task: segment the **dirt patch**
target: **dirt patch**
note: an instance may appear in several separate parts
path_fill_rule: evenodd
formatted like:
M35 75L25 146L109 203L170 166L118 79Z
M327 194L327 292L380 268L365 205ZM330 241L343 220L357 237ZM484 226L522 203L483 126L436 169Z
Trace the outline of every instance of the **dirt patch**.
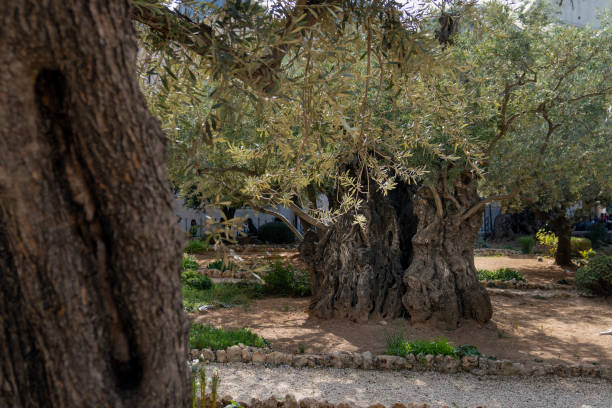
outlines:
M560 267L554 264L554 259L548 257L544 257L532 255L516 255L514 256L503 256L475 257L475 265L477 269L486 269L492 271L501 268L508 268L515 269L523 275L527 282L539 284L557 283L557 281L564 279L572 282L575 271L575 268ZM542 261L538 261L539 257Z
M383 325L379 322L359 324L344 320L325 320L309 317L307 311L309 299L276 298L253 301L248 310L237 308L217 310L197 317L195 321L220 327L248 327L271 342L273 349L288 352L296 352L302 343L308 352L320 352L334 350L385 352L386 336L401 331L410 339L432 339L443 335L456 344L473 344L486 355L529 364L543 361L551 363L560 362L571 364L597 362L601 364L612 364L612 336L599 336L600 332L612 326L612 301L599 298L579 298L542 300L527 298L511 298L493 295L492 299L494 311L493 320L483 326L467 320L457 330L449 331L422 325L412 326L400 318Z

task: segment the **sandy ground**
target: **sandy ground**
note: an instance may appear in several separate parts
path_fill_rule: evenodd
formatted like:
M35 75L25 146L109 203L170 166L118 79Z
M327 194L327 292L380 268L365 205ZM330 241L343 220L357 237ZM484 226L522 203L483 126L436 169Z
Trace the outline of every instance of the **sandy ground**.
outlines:
M238 308L216 310L196 317L196 321L220 327L248 327L271 342L274 349L284 351L296 352L301 344L310 352L318 352L334 350L385 352L386 337L392 334L402 333L409 339L432 339L443 335L456 344L473 344L485 355L531 364L562 362L570 364L595 362L612 365L612 336L600 336L600 332L612 326L612 299L575 297L552 299L535 299L532 292L525 296L509 297L495 294L491 296L494 312L493 320L484 326L468 320L457 329L450 331L425 325L411 325L401 319L385 322L373 322L359 324L344 320L322 320L310 317L307 313L309 299L270 298L253 301L247 310ZM496 269L502 267L517 268L530 282L551 283L563 278L571 279L573 272L554 266L551 259L545 257L541 263L533 256L511 257L476 257L476 268ZM285 252L285 256L294 256L293 252Z
M244 364L210 364L208 370L218 370L221 378L219 395L230 395L239 401L248 402L251 398L266 399L272 396L282 398L290 392L299 399L310 397L322 398L334 403L351 402L364 407L378 402L388 406L396 402L411 403L427 403L434 407L446 406L453 407L548 407L612 408L612 384L601 379L563 378L476 377L470 374L458 374L452 375L428 372L384 372L349 369L298 369L287 367L269 368Z

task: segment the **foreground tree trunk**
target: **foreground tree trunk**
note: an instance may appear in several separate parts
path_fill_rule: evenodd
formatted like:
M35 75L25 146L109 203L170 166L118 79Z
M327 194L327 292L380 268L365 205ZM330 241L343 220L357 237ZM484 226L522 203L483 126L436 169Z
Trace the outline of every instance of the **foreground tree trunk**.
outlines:
M481 322L489 321L493 313L489 296L478 280L474 263L473 249L482 221L482 208L467 218L463 216L465 212L456 208L452 209L453 204L442 201L437 205L435 200L424 187L415 197L414 204L415 212L418 218L418 230L412 240L413 250L413 259L404 276L406 291L403 302L413 322L436 321L450 328L457 327L461 319L471 319ZM454 197L461 210L476 207L480 200L469 176L465 175L463 179L455 183Z
M386 197L379 193L374 193L366 203L363 212L367 219L367 227L363 229L354 223L354 217L351 213L344 216L326 232L317 234L311 230L306 233L300 248L300 254L309 267L312 275L312 288L313 296L310 306L310 313L320 318L346 318L356 321L365 321L369 319L392 318L407 316L401 299L405 289L402 279L405 268L409 265L412 256L411 240L416 228L416 219L411 209L411 197L415 190L414 187L401 184Z
M0 407L188 407L189 390L185 320L182 310L179 271L181 239L176 224L166 175L164 138L159 127L146 108L135 74L137 43L126 0L82 1L40 1L8 0L0 7L0 208Z
M454 329L463 318L486 322L491 318L492 310L488 294L478 281L473 258L473 248L481 224L482 208L465 218L468 209L478 206L480 201L470 175L455 183L454 200L436 201L428 188L417 189L401 184L387 197L377 194L372 195L363 211L368 221L365 231L353 223L352 215L345 216L325 233L307 233L300 249L301 255L311 270L313 298L310 307L311 314L323 318L348 318L359 321L375 318L409 317L412 322L436 321Z

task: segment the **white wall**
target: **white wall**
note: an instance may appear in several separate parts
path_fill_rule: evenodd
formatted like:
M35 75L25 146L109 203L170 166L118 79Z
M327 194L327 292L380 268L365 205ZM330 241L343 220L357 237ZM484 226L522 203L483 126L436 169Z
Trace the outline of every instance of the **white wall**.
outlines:
M563 21L571 25L583 26L587 24L595 28L599 27L599 25L597 17L601 10L612 7L612 0L563 0L561 7L560 6L561 12L560 16ZM554 4L558 6L560 0L551 0Z

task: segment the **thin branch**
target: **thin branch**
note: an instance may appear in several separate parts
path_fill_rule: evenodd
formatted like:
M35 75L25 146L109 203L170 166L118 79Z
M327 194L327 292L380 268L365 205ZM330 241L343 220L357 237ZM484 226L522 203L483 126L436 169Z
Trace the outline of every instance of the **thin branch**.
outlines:
M232 166L224 168L198 168L197 171L198 176L201 176L203 174L221 174L229 172L234 172L241 173L248 176L254 176L252 177L258 176L258 173L252 170L243 168L236 166Z
M431 192L433 196L436 207L438 218L442 218L444 214L442 203L440 197L438 193L434 187L428 186L428 187Z
M303 236L291 222L282 214L278 212L253 205L251 202L246 202L252 209L262 213L274 216L278 218L286 224L298 238L301 242L303 240Z
M307 223L316 227L319 229L326 230L328 229L328 226L324 224L320 221L313 217L303 210L298 206L292 202L290 203L289 208L294 214Z

